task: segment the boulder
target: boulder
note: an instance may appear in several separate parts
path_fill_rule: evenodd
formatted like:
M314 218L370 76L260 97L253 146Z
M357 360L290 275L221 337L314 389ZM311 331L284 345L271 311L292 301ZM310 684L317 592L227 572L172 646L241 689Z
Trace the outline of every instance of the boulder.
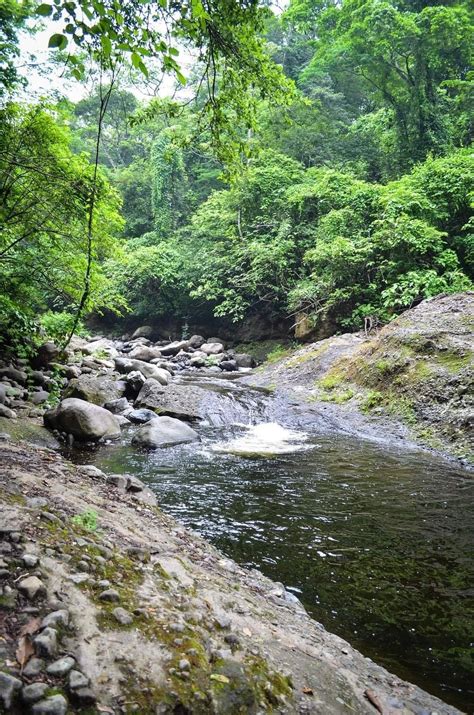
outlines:
M224 347L222 343L208 342L203 344L199 349L207 355L216 355L220 353L224 352Z
M146 380L145 376L139 371L133 371L128 374L126 379L127 389L127 394L131 393L135 397L138 395Z
M34 392L31 396L31 401L34 405L38 405L43 403L47 401L50 396L50 393L44 390L38 390L40 391Z
M129 408L129 404L127 399L124 397L120 397L122 398L115 399L104 404L104 408L113 413L114 414L119 414L123 412Z
M151 362L153 360L157 358L161 358L161 350L157 347L151 347L143 345L138 345L131 350L128 354L129 359L135 359L147 362Z
M167 356L171 356L176 355L182 350L187 350L190 346L190 342L186 340L180 341L175 341L166 345L162 346L159 348L162 355Z
M127 419L134 423L139 424L143 424L148 422L153 419L157 418L157 414L151 410L144 408L140 409L134 409L127 413Z
M198 434L190 426L179 420L169 417L157 417L139 428L132 440L132 444L136 446L151 449L161 448L195 441L199 439Z
M35 367L39 368L43 367L47 367L56 360L60 353L60 349L53 342L49 341L41 345L38 349L35 357L32 362Z
M201 347L206 342L205 338L199 335L193 335L189 340L189 345L193 348L197 349Z
M222 344L224 348L226 344L224 340L218 337L209 337L206 342L209 343L216 344L214 343Z
M137 328L132 335L132 338L138 338L142 337L149 338L152 336L153 332L153 327L148 325L144 325Z
M4 377L11 381L18 383L22 385L25 385L27 381L27 375L25 371L19 370L11 365L0 369L0 379Z
M220 369L227 372L237 371L238 367L237 362L233 359L228 359L226 360L222 360L219 364Z
M63 400L55 409L47 412L44 416L44 422L47 427L71 434L79 440L94 441L104 438L116 438L120 436L120 425L114 415L104 408L77 398L69 398Z
M122 383L107 375L98 376L89 374L83 374L78 378L71 380L64 394L64 398L76 398L102 406L107 402L121 398L126 390Z
M14 410L13 410L2 404L0 404L0 417L3 417L9 419L13 419L17 417L17 415Z
M147 380L134 403L136 408L146 408L154 410L161 415L166 415L187 420L199 420L207 418L209 408L213 411L218 408L219 395L195 385L186 384L186 385L173 383L165 388L153 380Z
M115 366L118 371L126 374L134 371L138 371L143 374L146 379L152 378L163 385L167 385L170 377L170 375L167 371L157 367L156 365L139 360L126 358L117 358L115 361Z
M238 367L246 368L250 368L256 366L256 362L254 358L249 354L243 353L235 353L233 358L236 362Z
M114 342L105 338L101 338L88 343L82 347L82 352L89 355L92 355L96 353L102 353L108 357L113 358L117 356L118 352L114 344Z

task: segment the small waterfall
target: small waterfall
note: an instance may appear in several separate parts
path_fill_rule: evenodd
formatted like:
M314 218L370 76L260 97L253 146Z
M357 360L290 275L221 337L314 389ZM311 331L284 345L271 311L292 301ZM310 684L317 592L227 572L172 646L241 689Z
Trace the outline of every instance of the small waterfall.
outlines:
M265 456L270 457L302 450L309 448L305 443L308 437L306 433L288 429L275 422L265 422L252 426L248 426L245 434L236 438L218 444L213 447L213 451L233 454L241 456Z

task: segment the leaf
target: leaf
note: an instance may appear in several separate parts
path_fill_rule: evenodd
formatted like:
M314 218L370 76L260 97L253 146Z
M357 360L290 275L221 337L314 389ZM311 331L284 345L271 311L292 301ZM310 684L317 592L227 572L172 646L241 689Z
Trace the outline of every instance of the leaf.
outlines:
M228 677L224 675L220 674L211 674L209 679L216 681L220 683L228 684L230 681Z
M178 70L177 69L175 73L178 80L183 86L186 85L187 80L186 79L182 73Z
M67 46L68 40L64 35L58 33L54 33L50 38L48 44L48 48L56 48L63 49Z
M23 625L19 633L20 637L26 635L32 635L40 629L41 625L41 618L33 618L35 619L30 619L27 623Z
M102 34L101 39L101 44L103 52L105 57L108 58L111 56L112 50L112 44L110 38Z
M36 14L45 17L51 15L53 11L53 7L49 4L43 3L36 8Z
M15 656L22 670L28 661L34 654L35 652L32 640L30 634L26 634L20 637L18 647L16 651Z

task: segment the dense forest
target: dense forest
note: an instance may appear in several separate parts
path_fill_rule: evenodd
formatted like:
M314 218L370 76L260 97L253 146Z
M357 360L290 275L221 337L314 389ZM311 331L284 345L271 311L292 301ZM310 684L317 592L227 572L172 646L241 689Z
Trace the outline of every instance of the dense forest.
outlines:
M77 0L44 5L8 0L0 8L0 322L1 341L18 349L40 334L65 341L74 330L80 333L90 315L102 316L119 330L132 316L135 323L171 321L177 332L216 317L238 326L255 316L262 325L278 325L290 335L318 335L363 328L365 319L382 324L427 297L471 288L474 271L474 237L470 209L473 193L473 136L472 5L466 0L326 0L291 0L281 12L256 1L129 2ZM54 94L31 103L26 73L20 71L20 38L51 22L51 64L91 89L78 102ZM176 84L175 91L160 91L160 80L168 73ZM192 69L185 70L180 58L190 52ZM136 92L141 85L151 88L153 99Z

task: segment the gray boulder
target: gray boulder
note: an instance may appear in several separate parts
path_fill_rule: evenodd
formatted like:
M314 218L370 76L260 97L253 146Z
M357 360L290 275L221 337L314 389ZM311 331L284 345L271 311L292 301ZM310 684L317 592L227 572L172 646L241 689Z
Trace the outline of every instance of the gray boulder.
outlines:
M250 368L255 366L256 362L254 358L249 354L243 353L236 353L233 357L239 367L246 368Z
M208 418L210 412L219 411L220 396L216 393L202 388L196 385L172 383L165 388L153 380L147 380L134 403L136 408L145 408L156 410L159 414L189 420L198 420Z
M71 380L64 394L64 398L76 398L102 406L106 403L121 398L125 390L125 386L120 382L109 376L105 375L100 376L86 374L82 374L77 378Z
M162 355L167 356L177 355L181 350L187 350L190 346L190 342L186 340L176 341L160 347L160 351Z
M189 345L193 348L197 349L201 347L206 342L205 338L199 335L193 335L189 340Z
M220 369L227 372L237 371L238 370L238 366L236 361L232 359L228 359L226 360L222 360L219 365Z
M94 441L104 438L114 439L120 436L120 425L116 417L107 410L97 405L75 398L69 398L64 400L53 410L48 411L44 416L44 422L47 427L71 434L79 440Z
M157 347L151 347L143 345L138 345L131 350L128 354L129 359L134 359L141 360L146 362L150 362L154 359L161 358L161 350Z
M132 440L132 444L136 446L151 449L162 448L183 443L193 442L199 439L198 434L190 426L179 420L169 417L157 417L139 428Z
M126 381L128 392L135 396L137 396L146 381L145 376L139 371L133 371L127 374Z
M141 326L136 329L132 335L132 339L134 338L138 338L142 337L149 338L152 336L153 332L153 327L148 325L144 325L146 326Z
M100 338L88 343L82 347L82 352L89 355L93 355L96 353L102 353L108 357L113 358L117 356L118 352L114 344L114 342L105 338Z
M157 417L156 413L149 409L144 408L142 409L134 409L127 413L127 418L132 422L138 424L144 424Z
M0 417L3 417L9 419L13 419L17 417L17 415L15 411L2 404L0 404Z
M207 355L216 355L224 352L224 347L222 343L217 343L209 342L204 344L200 347L200 351L205 353Z
M5 377L9 380L17 383L23 385L25 385L27 381L27 375L25 371L19 370L11 365L0 369L0 378Z
M135 359L119 358L115 360L116 369L120 372L126 374L135 371L139 371L146 379L151 378L155 379L158 382L163 385L167 385L170 377L170 375L167 371L157 367L156 365Z
M38 405L43 403L47 401L50 395L50 393L44 390L40 390L36 392L34 392L31 396L31 401L34 405Z
M127 399L124 397L120 397L122 398L115 399L104 404L104 408L110 412L117 415L123 412L129 408L129 404Z

